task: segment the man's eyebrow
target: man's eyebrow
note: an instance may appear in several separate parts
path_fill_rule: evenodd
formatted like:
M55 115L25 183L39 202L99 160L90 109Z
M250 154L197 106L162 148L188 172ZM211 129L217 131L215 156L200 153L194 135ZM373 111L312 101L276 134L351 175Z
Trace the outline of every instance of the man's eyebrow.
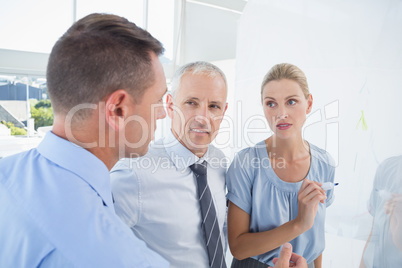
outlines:
M222 104L222 102L220 101L210 101L211 104Z
M199 98L195 97L188 97L184 99L187 100L194 100L199 101Z

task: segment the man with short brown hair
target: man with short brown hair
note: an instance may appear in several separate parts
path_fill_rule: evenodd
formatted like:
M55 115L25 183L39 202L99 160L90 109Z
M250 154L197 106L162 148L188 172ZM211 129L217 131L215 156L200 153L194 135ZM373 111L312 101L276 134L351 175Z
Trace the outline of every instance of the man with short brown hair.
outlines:
M123 18L114 15L92 14L76 22L56 43L50 55L47 73L47 84L54 111L54 129L48 133L38 148L0 160L0 267L167 267L168 263L161 257L147 248L144 242L135 237L114 212L108 172L121 157L139 156L146 153L155 128L155 121L166 116L161 103L166 90L166 80L158 57L163 51L161 43L145 31Z

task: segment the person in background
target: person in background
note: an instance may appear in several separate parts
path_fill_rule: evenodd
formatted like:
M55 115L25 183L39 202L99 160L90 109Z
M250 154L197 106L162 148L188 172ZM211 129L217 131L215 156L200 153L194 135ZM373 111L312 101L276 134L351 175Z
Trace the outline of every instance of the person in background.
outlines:
M372 230L365 246L360 266L362 268L398 267L402 267L402 181L401 177L402 171L402 156L396 156L384 160L378 167L375 176L372 190L369 202L369 211L373 218Z
M324 191L320 186L325 182L333 182L335 169L331 158L327 152L304 140L302 136L302 127L306 120L306 116L312 109L313 99L309 91L306 77L298 67L287 63L274 65L264 78L261 88L261 98L265 116L272 131L273 135L255 145L239 152L230 166L226 177L229 203L228 214L228 237L230 249L234 257L231 267L265 267L273 264L273 258L280 252L280 246L286 242L290 242L293 246L294 251L305 258L310 266L321 267L321 259L325 244L324 228L326 207L333 203L333 190Z
M162 44L148 33L122 17L103 14L91 14L74 23L56 43L51 52L47 68L47 85L54 112L54 122L52 131L48 133L37 148L0 160L0 267L168 267L167 261L146 247L144 242L135 237L115 213L110 186L109 171L122 156L145 155L153 135L155 121L166 116L165 111L160 104L167 89L164 73L158 57L163 51Z
M121 159L111 171L111 180L116 212L135 234L146 242L148 246L168 260L172 267L226 267L224 254L226 241L223 229L226 216L225 179L227 164L224 154L211 144L217 134L227 107L227 85L224 73L215 65L205 62L193 62L183 66L177 71L172 80L172 93L167 95L167 111L171 121L171 128L166 137L162 138L151 145L148 154L138 159Z

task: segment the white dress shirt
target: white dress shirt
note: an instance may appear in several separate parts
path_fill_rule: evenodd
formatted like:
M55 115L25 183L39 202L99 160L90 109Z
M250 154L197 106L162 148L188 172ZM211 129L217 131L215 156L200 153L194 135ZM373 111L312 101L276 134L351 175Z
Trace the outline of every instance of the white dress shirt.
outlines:
M199 158L181 144L170 131L168 136L159 140L150 146L149 152L143 157L135 159L121 159L111 171L111 181L116 213L132 230L139 238L144 240L150 248L157 252L170 262L171 267L209 267L209 262L201 224L201 214L197 190L197 185L195 177L189 166L197 162L207 161L207 177L216 210L224 248L226 240L223 229L226 218L226 198L225 177L228 161L220 150L211 145L203 157Z

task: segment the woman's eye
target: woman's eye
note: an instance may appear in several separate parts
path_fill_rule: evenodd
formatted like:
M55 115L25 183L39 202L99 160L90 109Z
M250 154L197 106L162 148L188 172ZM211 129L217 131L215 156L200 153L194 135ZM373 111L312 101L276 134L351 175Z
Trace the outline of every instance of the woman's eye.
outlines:
M266 106L267 104L267 106L273 108L271 107L275 107L275 103L273 102L267 102Z
M296 103L296 101L294 100L289 100L288 103L290 105L295 105Z

